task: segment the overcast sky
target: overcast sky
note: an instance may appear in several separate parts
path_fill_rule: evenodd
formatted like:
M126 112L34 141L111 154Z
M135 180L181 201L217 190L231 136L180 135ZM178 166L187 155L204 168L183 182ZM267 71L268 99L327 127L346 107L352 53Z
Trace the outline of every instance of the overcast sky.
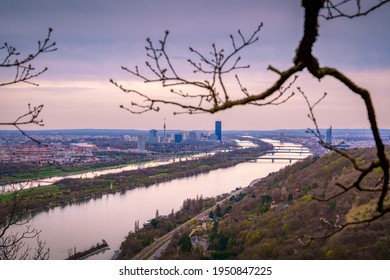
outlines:
M281 70L291 66L295 51L302 35L303 13L299 0L236 0L167 0L163 1L151 0L37 0L33 1L17 0L0 0L0 44L7 42L26 55L36 49L38 39L44 39L49 27L54 29L52 39L57 43L58 51L40 56L34 64L38 69L47 66L50 70L35 80L40 86L20 84L0 88L0 122L12 121L25 112L28 103L35 105L44 104L43 117L46 129L90 128L161 129L165 117L168 129L212 129L215 120L222 120L224 129L260 129L301 128L313 127L307 116L308 110L302 97L298 95L285 104L275 107L242 107L211 115L172 115L172 107L163 107L161 112L133 115L119 108L121 104L130 104L131 98L108 82L111 78L131 88L163 98L169 98L170 93L156 84L145 84L121 70L121 66L133 67L138 65L143 69L145 58L145 39L159 40L163 37L165 29L170 31L167 49L178 69L191 78L190 66L186 64L186 58L190 57L189 45L204 53L210 52L212 43L216 43L218 47L231 50L230 34L235 34L238 29L249 36L262 21L264 25L259 35L259 41L241 53L244 63L251 64L251 69L239 73L244 85L254 93L260 92L277 80L276 74L266 70L269 64ZM320 20L320 35L313 51L323 66L337 67L372 93L380 128L390 128L389 98L390 86L390 3L364 17L351 20L339 19L330 21ZM369 128L366 112L360 99L333 79L327 78L319 82L303 72L299 76L296 86L300 86L314 102L325 91L329 94L316 111L320 127L353 128ZM10 68L0 71L0 82L14 74ZM5 56L0 49L0 59ZM39 128L30 125L28 129ZM230 86L234 81L227 80Z

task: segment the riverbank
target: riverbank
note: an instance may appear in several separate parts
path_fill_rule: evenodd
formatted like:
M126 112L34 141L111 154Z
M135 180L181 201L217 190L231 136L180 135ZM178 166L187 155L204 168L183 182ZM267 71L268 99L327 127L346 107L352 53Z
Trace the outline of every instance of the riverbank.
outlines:
M32 162L1 162L0 167L1 185L17 182L29 180L48 179L46 178L75 175L92 170L103 170L111 168L119 168L127 165L141 163L153 160L156 158L149 155L143 155L143 157L131 158L130 157L123 160L116 160L107 162L103 162L69 166L65 166L57 164L43 165Z
M172 238L176 235L186 231L191 231L194 233L201 228L194 230L199 222L205 227L209 227L224 215L228 214L233 208L235 203L239 201L246 196L246 191L256 185L261 179L261 177L250 182L248 186L243 188L237 189L229 194L225 194L211 199L207 199L199 198L191 200L186 200L183 204L181 210L168 216L155 218L154 219L156 226L154 227L149 224L139 230L130 233L122 243L119 252L115 255L115 259L158 259L167 247ZM188 218L183 222L183 217Z

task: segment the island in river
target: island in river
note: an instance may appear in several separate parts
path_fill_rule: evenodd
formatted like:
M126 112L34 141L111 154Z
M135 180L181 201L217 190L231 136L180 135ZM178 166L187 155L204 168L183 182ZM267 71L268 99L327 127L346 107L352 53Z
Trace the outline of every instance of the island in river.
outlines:
M147 187L154 184L180 178L208 172L215 169L226 168L251 159L259 157L268 150L272 149L272 145L260 141L256 141L257 147L227 151L190 161L181 161L161 166L135 170L127 171L115 174L108 174L93 178L82 178L64 179L58 182L54 185L29 189L25 189L12 193L8 193L0 195L0 220L4 219L9 212L9 207L12 207L17 196L23 196L23 200L17 206L22 210L29 209L32 211L40 211L47 207L53 207L57 205L62 205L79 200L83 200L101 196L107 193L124 192L131 189L142 187Z

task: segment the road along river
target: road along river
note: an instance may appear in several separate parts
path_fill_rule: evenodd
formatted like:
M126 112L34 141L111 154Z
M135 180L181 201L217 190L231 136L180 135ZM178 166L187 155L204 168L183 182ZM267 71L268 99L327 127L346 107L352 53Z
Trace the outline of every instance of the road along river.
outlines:
M277 171L290 164L289 157L294 158L291 163L295 162L298 157L304 158L309 155L306 153L274 153L275 161L270 159L271 155L264 156L265 160L260 158L256 161L241 163L235 166L224 169L215 170L205 174L177 179L171 181L153 185L147 188L140 188L128 191L124 193L108 194L96 199L90 199L84 202L76 202L70 205L54 207L33 216L29 224L33 227L42 231L40 236L50 249L50 259L64 259L68 257L71 250L84 251L104 239L109 245L111 249L91 257L90 259L110 259L123 241L128 232L134 229L135 221L139 220L140 225L152 218L158 209L160 215L170 214L173 208L177 212L185 199L198 196L211 197L230 192L238 187L246 187L253 180L267 176L271 172ZM291 146L296 144L287 143L271 142L279 146ZM18 231L21 227L13 229Z

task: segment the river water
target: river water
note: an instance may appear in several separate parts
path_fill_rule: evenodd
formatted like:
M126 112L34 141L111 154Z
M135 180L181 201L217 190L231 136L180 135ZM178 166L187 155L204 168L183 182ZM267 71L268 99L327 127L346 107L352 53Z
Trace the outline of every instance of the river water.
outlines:
M41 239L45 241L50 250L50 259L64 259L68 257L70 248L81 252L105 238L111 249L90 258L93 259L110 259L124 240L129 231L134 230L135 221L139 220L141 225L155 216L156 210L162 215L170 214L173 208L177 212L185 199L203 195L203 197L211 197L230 192L238 187L246 187L254 179L265 177L271 172L277 171L290 164L288 157L295 158L304 158L309 154L289 153L277 153L273 156L280 159L272 161L269 154L255 162L245 162L229 168L215 170L205 174L177 179L171 181L153 185L147 188L140 188L120 193L104 195L100 198L75 203L62 207L54 207L33 216L29 224L34 228L41 230ZM281 145L291 146L295 144L286 143Z

